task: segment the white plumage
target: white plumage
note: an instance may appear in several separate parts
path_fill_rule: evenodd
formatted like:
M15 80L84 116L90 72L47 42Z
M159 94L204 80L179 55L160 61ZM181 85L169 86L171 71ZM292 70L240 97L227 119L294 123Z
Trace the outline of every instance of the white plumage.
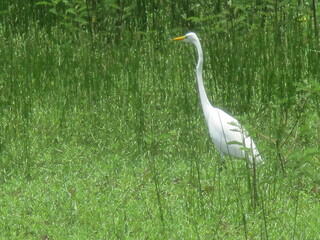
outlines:
M241 126L237 120L222 110L211 105L206 94L203 82L202 74L203 58L203 54L200 42L196 34L191 32L184 36L175 38L172 40L178 41L182 41L194 44L197 50L198 56L198 62L196 68L196 74L200 98L204 116L208 127L209 133L216 148L218 149L222 156L230 156L238 158L245 158L249 160L251 165L255 161L256 164L263 163L262 159L253 141L247 133Z

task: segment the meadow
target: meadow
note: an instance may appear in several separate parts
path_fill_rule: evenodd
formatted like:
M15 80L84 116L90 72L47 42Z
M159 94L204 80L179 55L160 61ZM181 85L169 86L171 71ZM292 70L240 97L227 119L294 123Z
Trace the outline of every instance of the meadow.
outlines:
M127 1L111 1L96 12L97 18L87 15L95 11L93 7L82 11L65 1L31 1L22 8L23 1L5 2L8 8L0 13L0 215L0 239L318 239L320 226L320 160L319 156L320 138L320 61L320 47L315 19L316 13L310 6L298 6L291 1L272 9L267 6L236 5L233 9L224 7L211 16L205 15L211 10L190 0L190 6L161 0L155 8L156 1L142 1L126 6ZM204 70L204 83L212 104L235 116L248 129L266 163L256 169L255 177L242 159L227 159L225 170L221 163L221 157L211 142L202 113L195 78L196 55L192 45L170 41L175 37L185 34L191 29L200 36L205 57ZM93 5L101 1L85 1ZM99 15L105 10L111 11L106 15ZM171 10L166 16L163 9ZM183 11L189 16L184 19Z

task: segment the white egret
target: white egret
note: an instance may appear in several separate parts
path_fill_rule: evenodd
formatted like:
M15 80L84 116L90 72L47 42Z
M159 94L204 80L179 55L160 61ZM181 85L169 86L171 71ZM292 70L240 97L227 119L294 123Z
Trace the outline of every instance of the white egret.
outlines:
M237 120L222 110L211 105L209 101L204 87L202 75L203 59L203 54L200 42L196 34L191 32L183 36L172 39L175 41L181 41L194 44L198 54L198 62L196 68L196 73L197 81L203 113L208 127L209 133L215 146L219 151L224 160L224 156L229 156L248 159L251 167L253 162L257 164L263 162L261 157L252 139L248 135L246 131L241 126Z

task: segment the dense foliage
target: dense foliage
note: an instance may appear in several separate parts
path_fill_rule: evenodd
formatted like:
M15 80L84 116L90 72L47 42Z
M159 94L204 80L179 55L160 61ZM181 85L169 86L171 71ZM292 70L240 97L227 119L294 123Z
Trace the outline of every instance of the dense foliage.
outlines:
M286 0L238 1L99 0L3 0L0 6L0 189L1 239L253 239L316 239L318 235L320 178L319 173L320 121L320 51L318 31L318 6L315 1ZM205 86L213 104L225 110L242 122L255 140L266 164L253 173L241 160L229 159L226 170L221 171L220 158L209 140L201 111L194 76L195 55L192 47L168 41L192 29L201 37L205 57L204 76Z

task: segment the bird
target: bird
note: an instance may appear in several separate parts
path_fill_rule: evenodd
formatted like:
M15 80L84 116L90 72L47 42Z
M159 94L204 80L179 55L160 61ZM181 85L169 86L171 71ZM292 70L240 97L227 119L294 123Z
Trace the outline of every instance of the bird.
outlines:
M225 162L225 157L228 156L236 158L246 159L250 167L264 163L255 144L247 132L236 119L222 110L212 105L207 96L203 81L202 73L203 65L203 53L199 38L194 32L190 32L185 35L171 39L174 41L181 41L193 44L197 51L198 60L196 67L196 74L197 82L203 114L205 118L209 133L214 145L220 153L223 162Z

